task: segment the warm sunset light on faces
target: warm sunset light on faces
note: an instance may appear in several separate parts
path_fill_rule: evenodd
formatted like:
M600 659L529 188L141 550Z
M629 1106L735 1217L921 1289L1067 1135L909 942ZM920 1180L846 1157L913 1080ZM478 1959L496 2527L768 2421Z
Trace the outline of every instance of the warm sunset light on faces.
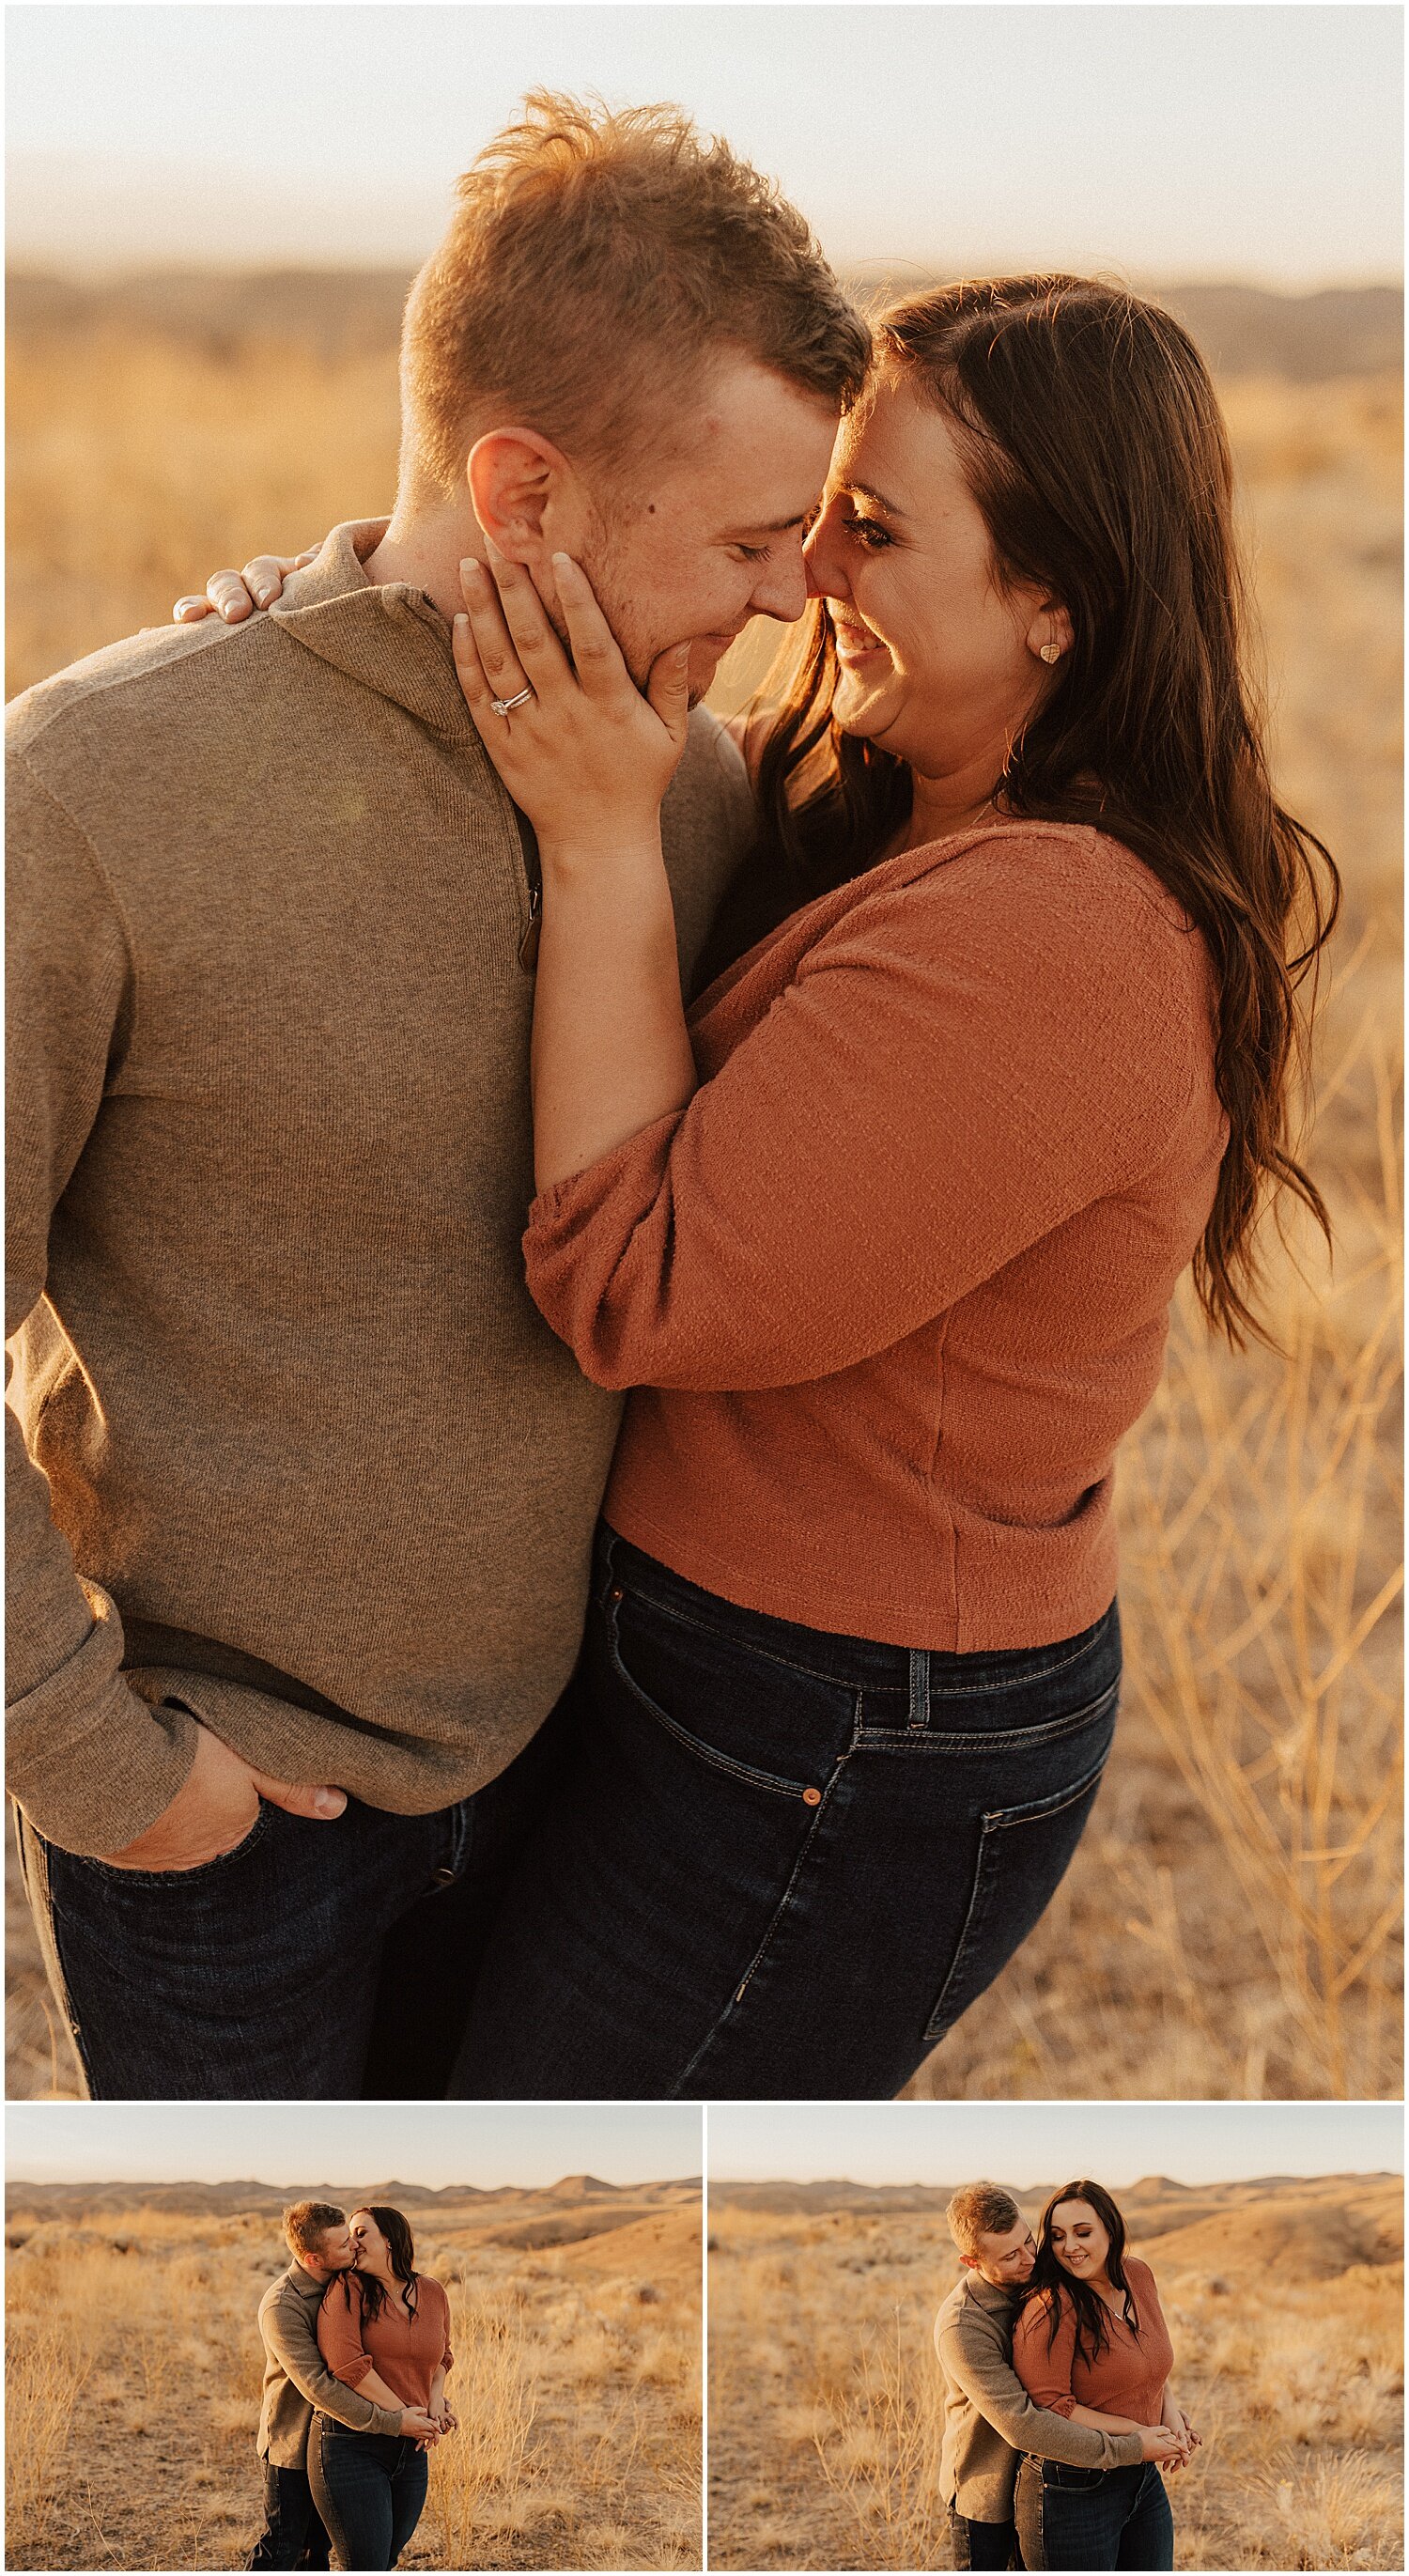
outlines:
M1064 611L1038 586L1001 584L994 566L989 531L965 478L960 440L946 414L912 396L902 377L884 377L841 429L821 517L806 540L810 589L825 600L836 641L839 677L833 711L843 728L908 761L924 777L950 776L993 744L999 755L1053 685L1036 649L1049 639L1066 648L1072 632Z
M1049 2231L1052 2250L1058 2262L1075 2277L1093 2278L1103 2273L1110 2247L1110 2238L1093 2208L1082 2199L1060 2202L1051 2215Z
M755 615L788 622L801 617L808 597L802 540L821 493L837 433L835 407L746 358L729 356L720 363L661 458L634 463L619 477L603 488L604 506L579 555L639 685L657 656L671 645L692 641L689 678L692 701L705 694L723 654Z

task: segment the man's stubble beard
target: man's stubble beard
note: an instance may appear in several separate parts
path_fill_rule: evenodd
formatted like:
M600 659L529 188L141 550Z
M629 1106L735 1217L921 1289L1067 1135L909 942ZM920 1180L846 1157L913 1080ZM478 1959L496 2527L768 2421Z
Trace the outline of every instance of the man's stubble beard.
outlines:
M599 512L592 536L581 548L578 560L623 657L632 682L644 696L655 660L677 638L658 643L642 640L627 602L627 583L620 569L621 550ZM551 624L571 659L571 649L565 620L556 599L547 610ZM713 673L701 688L690 687L687 702L691 712L704 702L713 682Z

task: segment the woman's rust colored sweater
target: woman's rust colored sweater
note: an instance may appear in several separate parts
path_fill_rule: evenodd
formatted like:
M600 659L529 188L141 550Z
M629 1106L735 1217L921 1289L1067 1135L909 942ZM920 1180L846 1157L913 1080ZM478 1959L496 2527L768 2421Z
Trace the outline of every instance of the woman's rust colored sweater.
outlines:
M1215 1089L1213 979L1204 943L1172 896L1125 846L1088 828L1020 822L975 829L888 860L796 913L707 990L690 1018L701 1085L691 1102L535 1200L526 1241L530 1290L591 1379L632 1394L604 1509L613 1528L681 1574L740 1606L907 1647L968 1651L1039 1646L1074 1634L1101 1616L1116 1589L1113 1453L1156 1389L1172 1292L1206 1225L1229 1127Z
M332 2280L318 2312L317 2337L320 2352L334 2377L355 2389L373 2369L406 2405L428 2410L435 2372L452 2367L449 2301L442 2283L428 2275L416 2275L417 2305L410 2320L389 2295L375 2320L367 2316L357 2273L349 2271Z
M1013 2367L1036 2404L1069 2417L1075 2404L1151 2426L1160 2421L1164 2390L1173 2366L1173 2349L1161 2309L1153 2274L1147 2264L1128 2256L1123 2266L1139 2317L1138 2333L1132 2333L1122 2317L1112 2313L1108 2346L1093 2361L1076 2355L1076 2317L1072 2299L1059 2291L1060 2310L1054 2343L1048 2349L1049 2293L1039 2294L1022 2306L1014 2323Z

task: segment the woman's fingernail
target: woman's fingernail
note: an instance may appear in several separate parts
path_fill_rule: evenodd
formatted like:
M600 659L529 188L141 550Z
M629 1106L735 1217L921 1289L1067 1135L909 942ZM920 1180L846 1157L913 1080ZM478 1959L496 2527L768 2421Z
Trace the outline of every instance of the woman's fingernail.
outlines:
M485 536L486 551L492 560L504 560L502 552L493 538L486 531Z
M463 611L455 613L453 620L453 628L458 633L464 633L468 631L469 625L468 615Z
M576 570L574 560L568 553L561 551L555 551L552 558L555 567L559 569Z
M345 1795L339 1791L327 1788L320 1788L315 1794L314 1807L317 1815L330 1818L341 1815L346 1805Z

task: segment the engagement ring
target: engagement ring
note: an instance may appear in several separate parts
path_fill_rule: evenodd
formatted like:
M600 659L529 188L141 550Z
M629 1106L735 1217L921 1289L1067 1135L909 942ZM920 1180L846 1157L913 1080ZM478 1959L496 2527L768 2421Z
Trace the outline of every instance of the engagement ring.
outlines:
M531 686L528 686L509 699L492 698L490 703L493 711L506 718L512 711L525 704L533 698L535 693Z

